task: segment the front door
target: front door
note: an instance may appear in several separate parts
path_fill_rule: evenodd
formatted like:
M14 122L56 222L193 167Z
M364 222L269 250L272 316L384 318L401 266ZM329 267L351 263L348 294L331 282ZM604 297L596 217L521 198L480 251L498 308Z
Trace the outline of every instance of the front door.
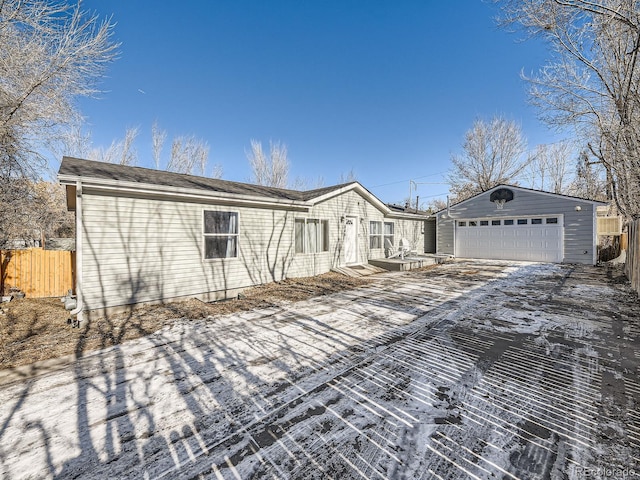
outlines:
M345 220L345 231L343 248L344 254L344 259L346 264L353 264L358 263L357 233L357 217L347 216Z

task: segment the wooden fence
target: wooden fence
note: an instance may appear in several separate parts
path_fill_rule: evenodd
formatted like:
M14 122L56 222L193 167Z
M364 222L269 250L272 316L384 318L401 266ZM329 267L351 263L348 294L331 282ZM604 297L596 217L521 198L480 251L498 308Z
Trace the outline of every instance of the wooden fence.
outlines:
M74 252L53 250L45 250L41 248L32 248L24 250L0 250L0 291L5 292L12 287L17 287L30 298L65 296L74 285Z
M627 253L625 265L625 272L628 279L629 279L634 290L640 294L640 220L634 220L628 224L628 238Z

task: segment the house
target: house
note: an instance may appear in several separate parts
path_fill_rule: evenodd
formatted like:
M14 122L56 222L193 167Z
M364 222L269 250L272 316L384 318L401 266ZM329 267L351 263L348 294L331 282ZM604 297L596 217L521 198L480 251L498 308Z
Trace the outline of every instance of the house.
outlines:
M556 194L509 185L500 185L438 212L425 223L425 252L446 254L462 258L496 259L568 263L595 264L597 259L597 228L596 215L597 207L606 203L571 196Z
M68 209L76 211L76 292L79 304L73 314L96 311L105 312L140 303L168 301L195 297L207 301L234 297L244 288L291 277L311 276L328 272L331 268L362 264L385 255L384 245L388 242L397 247L402 237L421 247L424 243L424 215L393 211L360 184L355 182L307 191L296 191L64 157L58 175L59 182L66 186Z

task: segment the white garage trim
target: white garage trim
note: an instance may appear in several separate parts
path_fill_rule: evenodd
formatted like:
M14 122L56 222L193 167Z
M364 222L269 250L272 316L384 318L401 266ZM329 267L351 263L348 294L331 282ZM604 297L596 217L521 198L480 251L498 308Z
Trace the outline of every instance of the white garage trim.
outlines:
M562 262L564 257L564 215L544 215L542 216L519 216L515 217L456 219L455 230L455 251L457 257L468 258L495 259L549 262Z

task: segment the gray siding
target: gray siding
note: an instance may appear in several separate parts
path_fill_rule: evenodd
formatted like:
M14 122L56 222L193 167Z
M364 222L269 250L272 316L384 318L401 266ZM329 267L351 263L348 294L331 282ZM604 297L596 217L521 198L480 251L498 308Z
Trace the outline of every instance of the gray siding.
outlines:
M82 292L86 308L90 309L162 300L185 296L196 296L208 298L208 292L221 292L220 297L234 289L284 278L292 260L293 213L285 211L265 210L151 199L92 194L85 189L83 197L83 240ZM204 209L239 212L239 250L237 258L205 260L203 253L202 217Z
M441 215L436 218L438 219L437 230L437 253L441 254L454 255L454 222L449 218L443 219Z
M197 297L205 299L224 298L243 288L291 277L311 276L327 272L333 267L343 264L342 244L344 236L343 216L356 214L359 218L358 253L360 262L384 256L384 249L369 250L369 220L395 222L395 245L403 235L422 245L421 221L385 219L383 213L353 190L318 204L309 213L265 208L223 206L202 202L174 201L164 199L126 196L98 192L85 187L83 194L83 218L82 293L86 309L90 310L138 303L163 301L183 297ZM203 254L203 210L233 211L239 214L238 258L207 260ZM315 218L329 221L329 252L296 254L294 244L294 218Z
M424 238L425 242L424 247L424 253L436 253L437 249L436 230L436 222L435 218L431 218L425 221L425 233Z
M507 217L546 215L564 215L564 263L593 263L595 245L594 230L594 218L596 205L592 202L544 193L517 189L513 188L514 196L513 200L505 204L503 210L497 210L495 205L488 200L491 193L487 192L460 204L450 207L449 212L452 219L494 218ZM439 220L439 231L446 225L447 232L439 232L439 248L444 249L443 243L453 243L453 224ZM576 211L576 206L580 206L581 211Z

